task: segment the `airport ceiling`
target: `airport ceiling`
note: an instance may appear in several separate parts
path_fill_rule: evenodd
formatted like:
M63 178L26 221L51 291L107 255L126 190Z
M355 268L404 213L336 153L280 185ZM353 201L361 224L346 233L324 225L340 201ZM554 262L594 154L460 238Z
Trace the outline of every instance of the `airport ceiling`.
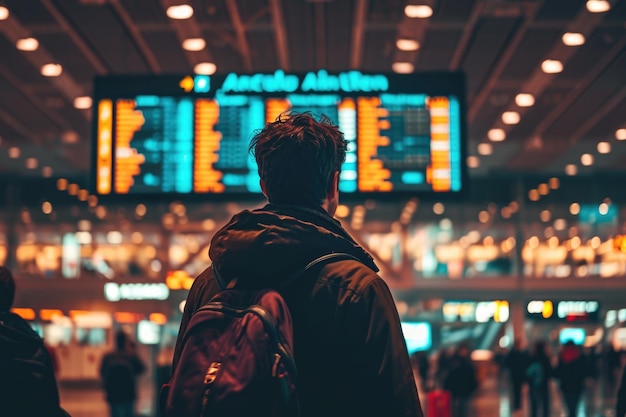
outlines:
M190 73L198 62L215 63L218 72L247 72L285 70L299 72L324 68L331 71L351 69L373 72L390 72L395 62L413 63L414 71L463 71L467 78L468 151L471 176L504 175L565 175L566 171L580 175L626 171L626 0L591 1L577 0L277 0L0 0L0 63L0 174L6 176L78 176L90 173L91 110L75 108L77 97L90 96L95 75L138 73ZM191 4L194 13L190 19L174 20L165 15L169 5ZM406 5L430 5L433 12L430 18L409 18L405 12ZM193 53L182 49L182 39L205 38L207 47ZM54 77L42 76L42 66L52 63L62 65L62 74ZM546 73L541 68L545 60L559 60L563 66L560 73ZM398 39L417 41L419 49L412 51L399 50ZM535 105L520 107L519 93L531 94ZM502 129L506 140L495 142L489 139L491 129ZM504 124L504 112L518 112L518 124ZM562 37L566 33L575 33L568 42L585 42L580 46L566 46ZM608 5L610 10L598 13L587 10ZM18 50L34 46L31 37L39 42L35 51Z

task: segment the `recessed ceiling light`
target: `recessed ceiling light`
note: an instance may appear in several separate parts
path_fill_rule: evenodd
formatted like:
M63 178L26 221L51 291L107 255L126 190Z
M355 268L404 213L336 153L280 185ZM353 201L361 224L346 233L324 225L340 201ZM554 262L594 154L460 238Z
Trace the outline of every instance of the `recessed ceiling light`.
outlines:
M563 71L563 65L560 60L547 59L542 62L541 67L543 72L549 74L559 73Z
M398 39L396 42L396 46L399 50L406 51L415 51L419 49L420 45L416 40L408 39Z
M482 143L478 145L477 150L479 154L484 156L491 155L493 151L493 148L491 144L489 143Z
M624 128L620 128L622 129L617 129L615 133L615 136L617 140L626 140L626 129Z
M9 15L9 11L6 7L2 6L0 6L0 20L4 20L8 19Z
M43 168L42 166L42 176L46 178L47 178L51 177L53 172L52 168L48 166L44 166Z
M180 5L174 5L167 8L166 13L167 16L172 19L179 20L188 19L192 17L194 12L192 6L185 4Z
M38 160L36 158L32 157L25 159L25 167L28 169L33 169L37 168L38 164Z
M469 168L478 168L480 165L480 159L476 156L468 156L466 161Z
M78 142L79 138L79 136L77 132L70 130L66 131L64 131L61 135L61 139L63 143L68 144L73 144Z
M503 123L507 124L508 125L514 125L519 123L520 121L520 115L518 112L514 111L508 111L503 113L501 118Z
M597 151L601 154L609 154L611 151L611 144L608 142L603 142L598 142L597 147Z
M579 203L574 202L570 204L569 209L569 210L572 215L578 215L580 212L580 207Z
M20 148L16 147L10 147L8 150L8 154L9 158L15 159L19 158L21 153Z
M37 39L31 37L29 38L18 39L16 42L16 48L23 51L34 51L38 49L39 44L37 40Z
M41 73L43 76L50 77L55 77L61 75L62 71L62 66L58 64L48 63L50 64L46 64L41 67Z
M194 67L194 73L198 74L207 75L211 75L215 73L217 69L216 64L209 62L203 62L196 64Z
M574 164L569 164L565 166L565 171L566 175L571 176L573 176L577 174L577 166Z
M188 38L183 41L182 44L183 49L187 50L188 51L200 51L204 49L206 45L206 41L204 39L200 38Z
M594 13L601 13L610 10L611 6L609 2L605 0L588 0L586 3L586 7L589 12Z
M412 63L408 62L394 62L392 66L392 70L396 73L403 74L412 73L414 70L414 66Z
M562 35L562 39L563 43L567 46L579 46L584 44L585 42L585 36L581 33L569 32L567 32Z
M487 134L488 139L494 142L500 142L505 140L506 138L506 132L502 129L497 128L493 129L490 129Z
M590 166L593 164L594 160L594 159L593 155L586 153L581 155L581 164L584 166Z
M410 18L426 18L431 17L433 13L433 9L427 5L407 5L404 10L406 16Z
M74 98L74 103L73 103L75 108L78 109L88 109L92 107L92 98L88 96L82 96Z
M516 105L520 107L530 107L534 105L535 104L535 100L533 95L528 93L520 93L516 95L515 100Z

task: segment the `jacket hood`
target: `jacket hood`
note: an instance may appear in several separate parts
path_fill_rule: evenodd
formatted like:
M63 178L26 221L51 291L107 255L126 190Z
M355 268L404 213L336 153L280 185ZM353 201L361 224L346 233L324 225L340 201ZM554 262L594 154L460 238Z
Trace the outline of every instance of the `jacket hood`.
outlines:
M237 278L239 282L269 286L276 285L305 266L311 261L321 256L335 252L344 252L356 257L375 272L379 272L371 256L360 247L341 226L339 222L324 212L304 207L270 204L260 209L243 211L235 215L230 222L216 233L211 242L209 256L222 277L227 281Z

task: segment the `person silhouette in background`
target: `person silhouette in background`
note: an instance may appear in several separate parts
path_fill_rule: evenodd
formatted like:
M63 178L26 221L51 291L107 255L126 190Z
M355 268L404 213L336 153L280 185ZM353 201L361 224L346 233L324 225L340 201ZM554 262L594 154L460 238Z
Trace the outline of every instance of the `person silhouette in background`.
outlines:
M537 341L530 356L529 365L526 372L529 386L531 417L550 417L550 404L551 406L549 387L549 379L553 376L553 371L549 357L546 351L546 344L542 341ZM542 413L538 414L541 408Z
M622 370L621 380L619 384L616 397L616 417L625 417L626 413L626 365Z
M452 417L466 417L468 414L469 402L471 397L478 387L478 383L475 368L470 357L470 352L469 347L465 344L461 344L451 358L443 385L445 390L449 391L451 395L452 405Z
M529 359L528 354L522 347L523 344L522 339L517 338L514 342L514 346L507 355L504 362L505 367L508 369L513 399L513 413L522 409L522 387L525 382L527 377L526 374Z
M54 417L67 416L66 412L60 407L59 395L50 353L46 348L42 339L23 318L11 312L16 290L14 279L9 269L0 266L0 415L10 417Z
M583 391L585 382L587 376L587 362L580 347L576 345L573 341L569 340L564 344L559 355L558 364L555 374L560 383L560 387L569 417L576 417L578 405Z
M106 354L103 358L100 369L100 374L102 379L107 401L109 405L111 417L134 417L134 404L137 398L136 377L142 373L145 369L145 365L138 356L135 351L134 345L128 336L124 331L120 330L115 335L115 351Z

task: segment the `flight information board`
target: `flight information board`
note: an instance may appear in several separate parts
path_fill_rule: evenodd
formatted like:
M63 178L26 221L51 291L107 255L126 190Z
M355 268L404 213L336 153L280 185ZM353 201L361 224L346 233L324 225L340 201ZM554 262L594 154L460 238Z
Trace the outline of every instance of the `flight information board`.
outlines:
M322 70L306 73L292 74L278 70L272 73L246 74L101 77L94 81L94 105L93 188L98 195L167 194L236 194L261 192L256 162L247 150L253 133L286 112L310 112L315 116L325 115L342 131L349 144L339 183L341 193L459 193L465 186L464 148L465 142L464 77L457 73L393 74L352 71L332 73Z

